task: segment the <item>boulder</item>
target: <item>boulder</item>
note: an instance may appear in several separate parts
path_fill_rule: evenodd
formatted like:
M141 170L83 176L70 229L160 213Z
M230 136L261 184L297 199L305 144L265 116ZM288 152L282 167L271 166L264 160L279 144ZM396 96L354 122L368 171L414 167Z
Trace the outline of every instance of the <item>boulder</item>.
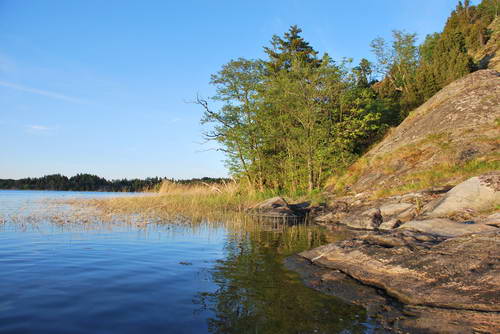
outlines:
M259 203L252 207L251 209L258 210L270 210L275 208L284 207L288 207L288 203L287 202L284 198L278 196L266 200Z
M407 241L402 238L395 237L389 234L383 235L385 234L368 234L362 237L362 239L366 242L373 245L378 245L387 248L398 247L405 246Z
M477 224L473 222L461 223L455 222L451 220L443 218L431 218L433 219L417 220L413 220L402 225L397 229L404 230L409 230L449 237L454 237L472 233L499 231L495 227L483 224Z
M384 218L387 217L397 215L413 207L414 207L414 205L407 203L397 203L393 204L388 204L380 207L380 209L381 213Z
M446 195L432 205L425 214L427 217L439 217L448 216L466 209L478 211L491 208L491 207L500 203L500 173L498 172L470 178L451 189Z
M400 226L402 222L398 219L392 219L390 220L382 223L378 228L380 230L386 231L391 230Z
M373 230L378 228L383 221L380 209L376 208L372 208L365 211L359 214L352 215L345 219L340 222L352 228L359 229Z
M491 226L497 227L500 228L500 211L489 216L483 221L481 223Z
M415 207L413 206L408 209L402 212L395 216L396 219L401 221L402 222L406 222L414 219L417 215L417 211Z
M335 216L333 212L330 212L325 214L314 218L314 221L320 223L325 223L332 222L335 220Z
M278 196L271 198L259 203L252 207L247 210L247 214L248 213L259 218L268 218L272 219L276 218L289 219L303 218L309 210L309 203L290 204L283 198Z

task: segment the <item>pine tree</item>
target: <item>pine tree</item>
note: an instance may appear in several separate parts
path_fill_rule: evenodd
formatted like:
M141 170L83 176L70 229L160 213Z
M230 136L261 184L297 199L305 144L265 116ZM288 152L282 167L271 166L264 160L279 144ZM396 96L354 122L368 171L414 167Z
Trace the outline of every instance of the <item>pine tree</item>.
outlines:
M320 60L317 59L318 52L313 49L299 34L303 31L295 25L290 27L288 32L285 32L283 37L274 34L271 41L271 47L264 47L264 49L269 58L266 62L269 72L276 73L282 70L290 70L294 59L315 66L320 66Z

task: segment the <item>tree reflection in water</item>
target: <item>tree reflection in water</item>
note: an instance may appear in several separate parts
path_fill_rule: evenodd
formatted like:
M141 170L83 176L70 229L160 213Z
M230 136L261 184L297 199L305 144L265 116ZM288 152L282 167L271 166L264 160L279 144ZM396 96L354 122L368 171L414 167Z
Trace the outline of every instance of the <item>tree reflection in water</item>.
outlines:
M304 225L267 229L258 224L245 231L235 231L229 235L225 245L226 258L217 262L210 272L210 277L217 286L216 292L200 292L197 296L195 302L200 304L203 310L211 310L215 315L208 319L209 331L213 333L362 333L368 331L363 322L366 318L366 312L361 308L341 301L333 297L327 296L308 288L299 280L298 275L285 269L282 262L285 257L303 250L318 246L327 242L325 232L318 228Z

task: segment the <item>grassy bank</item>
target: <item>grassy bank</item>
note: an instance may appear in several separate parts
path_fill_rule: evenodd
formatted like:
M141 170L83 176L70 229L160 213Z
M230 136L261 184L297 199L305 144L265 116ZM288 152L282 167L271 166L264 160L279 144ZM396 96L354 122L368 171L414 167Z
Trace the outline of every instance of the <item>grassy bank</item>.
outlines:
M77 205L90 206L108 220L118 216L139 217L145 221L158 220L168 220L186 218L185 221L195 222L207 219L219 219L223 217L238 215L259 202L274 196L280 195L286 198L290 203L306 201L316 204L326 202L324 197L326 193L321 191L299 194L281 194L269 191L259 192L243 183L231 182L219 184L198 183L194 184L184 184L168 181L164 181L154 194L131 197L122 197L77 201ZM399 194L423 190L442 185L455 185L473 176L500 169L500 161L496 152L461 163L449 161L442 162L425 168L412 168L413 172L409 172L399 175L397 181L379 185L372 193L373 198L381 198ZM339 195L343 193L340 189L346 189L348 185L355 183L360 176L368 169L378 170L380 173L397 174L397 170L391 170L391 163L395 161L419 162L424 150L421 145L413 145L395 151L381 158L371 159L361 158L344 174L336 178L333 187L328 187ZM442 146L440 151L447 151Z
M184 216L194 220L220 217L221 215L239 213L258 202L270 194L256 192L240 184L233 182L222 184L182 184L166 181L158 188L158 193L144 196L110 198L85 201L85 205L89 205L96 208L104 215L110 216L117 215L140 215L144 217L153 217L157 219L171 219L177 217Z
M109 198L80 201L71 204L90 206L107 216L120 215L138 215L163 219L169 219L182 216L195 220L216 218L225 215L242 213L246 209L268 198L281 195L291 202L309 201L314 204L324 201L323 192L317 191L311 193L283 194L271 191L257 191L244 183L230 182L219 184L198 183L194 184L185 184L168 181L164 181L154 194L142 196Z
M430 134L420 140L383 153L372 155L368 154L359 159L346 170L331 177L327 184L327 189L339 195L352 194L358 192L372 192L375 198L379 198L404 193L423 190L439 186L458 184L471 177L500 169L500 155L496 149L499 145L498 128L498 118L495 124L490 124L474 130L469 128L455 134L444 132ZM474 148L466 150L467 146Z
M375 197L379 198L399 194L427 189L438 186L445 185L454 185L464 181L469 178L475 176L488 172L500 170L500 160L487 161L483 160L472 160L460 165L446 164L441 164L434 166L430 169L410 174L404 177L404 184L392 188L384 187L375 192Z

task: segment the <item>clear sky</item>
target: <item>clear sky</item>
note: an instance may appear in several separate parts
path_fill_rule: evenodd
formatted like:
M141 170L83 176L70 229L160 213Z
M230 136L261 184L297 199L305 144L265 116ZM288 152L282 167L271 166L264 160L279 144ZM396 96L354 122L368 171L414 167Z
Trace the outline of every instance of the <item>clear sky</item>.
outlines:
M414 0L236 1L169 1L83 0L77 1L55 0L0 0L0 178L15 178L60 173L70 176L80 172L87 172L109 178L160 176L183 178L226 175L222 153L215 151L213 143L203 144L200 107L189 103L196 95L209 96L214 92L208 80L223 64L237 57L254 58L261 57L273 34L282 34L294 23L303 29L303 35L318 52L328 52L334 59L370 57L369 42L378 36L389 37L393 28L417 33L421 39L427 34L441 30L447 17L458 1L454 0Z

